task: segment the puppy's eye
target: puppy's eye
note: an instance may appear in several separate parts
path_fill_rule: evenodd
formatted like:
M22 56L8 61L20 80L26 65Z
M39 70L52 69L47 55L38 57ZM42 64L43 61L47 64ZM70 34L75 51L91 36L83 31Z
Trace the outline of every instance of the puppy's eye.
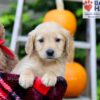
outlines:
M42 39L37 40L41 43L45 42L44 41L43 37Z
M60 42L62 40L58 38L55 39L56 42Z

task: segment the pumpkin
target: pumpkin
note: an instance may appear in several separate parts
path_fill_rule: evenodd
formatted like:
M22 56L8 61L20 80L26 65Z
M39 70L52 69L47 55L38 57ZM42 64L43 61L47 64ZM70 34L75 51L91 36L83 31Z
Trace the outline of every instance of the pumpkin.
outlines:
M76 97L80 96L85 89L87 84L87 75L85 69L84 70L83 66L76 62L72 62L74 63L70 63L66 64L65 78L67 82L68 86L68 87L65 93L65 97Z
M52 21L56 22L62 26L66 29L70 31L70 32L73 37L76 31L77 23L75 16L71 11L62 9L53 9L55 10L48 11L45 16L44 18L44 22L48 22Z

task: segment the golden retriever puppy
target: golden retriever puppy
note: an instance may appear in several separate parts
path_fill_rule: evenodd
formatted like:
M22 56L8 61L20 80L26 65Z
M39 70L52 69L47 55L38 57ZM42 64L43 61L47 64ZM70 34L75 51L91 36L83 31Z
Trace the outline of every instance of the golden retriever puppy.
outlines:
M19 83L23 88L27 88L32 86L34 81L35 76L40 76L42 79L43 84L47 86L53 86L55 85L57 81L57 77L60 76L64 76L65 66L66 62L73 61L74 46L73 45L73 38L71 37L69 32L57 24L53 22L45 22L47 23L43 23L38 26L32 31L29 33L28 40L26 44L25 51L26 49L27 56L21 60L14 70L11 72L18 74L20 74Z

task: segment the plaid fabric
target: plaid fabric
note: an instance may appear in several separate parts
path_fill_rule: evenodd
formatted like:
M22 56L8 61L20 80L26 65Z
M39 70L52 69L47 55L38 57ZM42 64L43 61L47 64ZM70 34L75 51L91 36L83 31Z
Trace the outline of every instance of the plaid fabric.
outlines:
M17 75L5 73L1 71L0 72L0 100L62 100L64 93L66 89L66 80L65 82L64 78L60 77L58 77L58 79L57 83L55 87L51 87L49 91L46 95L46 96L43 95L39 92L33 87L32 87L28 89L23 89L23 88L19 86L18 81L19 76Z
M3 78L5 76L5 73L2 73L2 72L0 73L0 98L1 100L11 100L11 98L13 98L14 100L21 100L20 96L17 95L16 92L13 91L12 87L8 84L5 81ZM9 96L11 96L9 97ZM10 98L10 97L12 97Z

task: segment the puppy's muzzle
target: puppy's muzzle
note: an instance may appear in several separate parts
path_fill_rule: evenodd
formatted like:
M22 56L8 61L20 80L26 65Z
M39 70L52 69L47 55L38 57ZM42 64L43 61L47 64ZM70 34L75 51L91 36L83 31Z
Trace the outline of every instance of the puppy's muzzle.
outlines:
M46 52L48 58L52 58L54 55L54 50L50 49L49 48Z

